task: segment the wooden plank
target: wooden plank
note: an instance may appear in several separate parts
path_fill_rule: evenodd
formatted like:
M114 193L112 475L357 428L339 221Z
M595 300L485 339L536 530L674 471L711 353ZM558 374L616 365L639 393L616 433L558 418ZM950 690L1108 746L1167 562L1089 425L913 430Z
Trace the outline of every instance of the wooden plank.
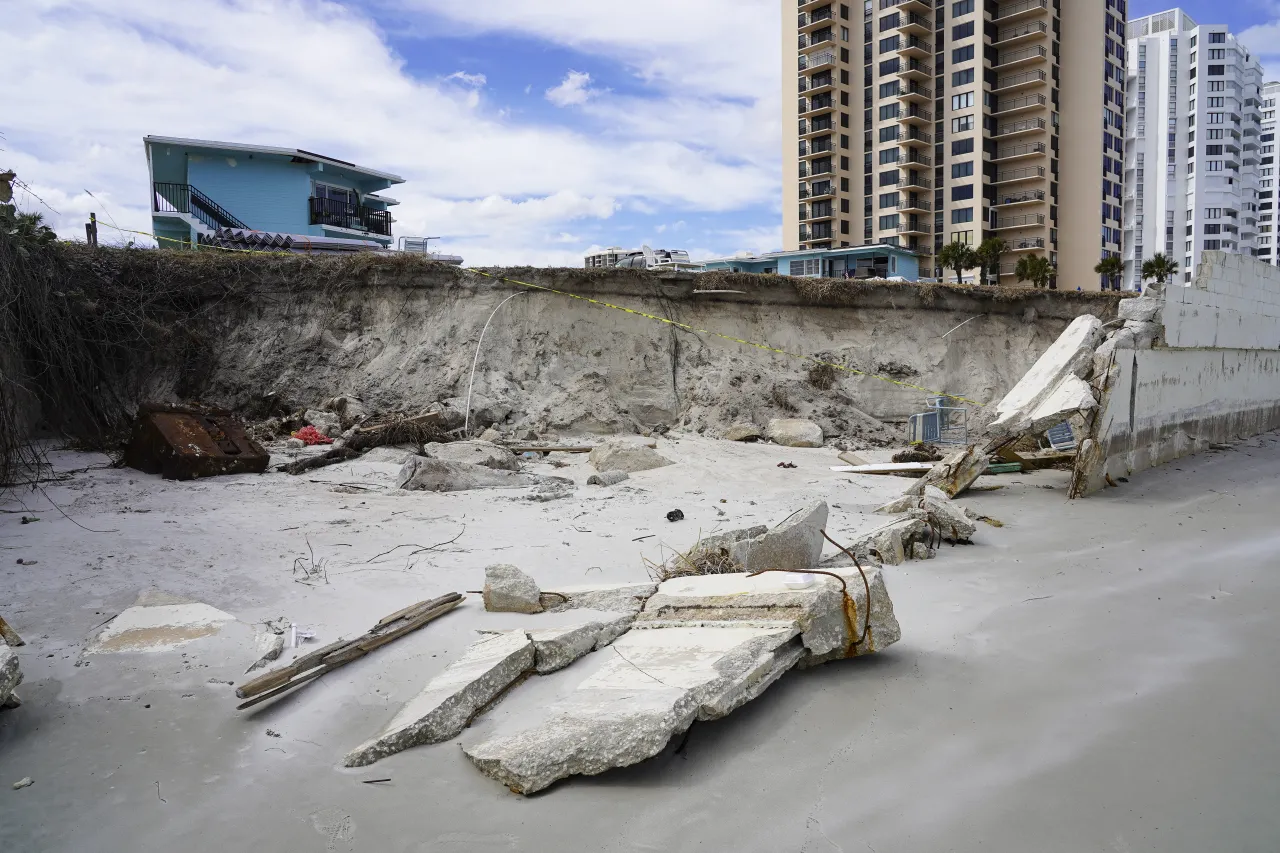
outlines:
M25 645L25 641L17 633L0 615L0 638L8 645L12 647L19 647Z
M991 475L1000 474L1013 474L1022 472L1022 463L1018 462L1010 463L989 463L983 473Z
M591 446L546 446L516 445L505 448L515 454L520 454L526 452L536 452L547 453L552 452L575 453L589 453L595 448Z
M911 462L907 463L888 463L852 466L833 466L830 470L840 473L880 474L915 473L925 473L932 470L936 463L926 463Z

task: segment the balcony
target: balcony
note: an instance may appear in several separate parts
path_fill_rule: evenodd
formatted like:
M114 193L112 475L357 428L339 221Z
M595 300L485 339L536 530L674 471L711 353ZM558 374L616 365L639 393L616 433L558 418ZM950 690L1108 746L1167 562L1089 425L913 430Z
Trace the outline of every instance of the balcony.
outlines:
M829 5L807 13L799 13L798 18L798 26L802 31L807 29L833 20L833 8Z
M933 77L933 67L929 63L916 59L911 59L902 62L898 74L902 79L929 82Z
M391 237L391 216L389 211L378 210L361 205L347 203L340 200L313 197L309 199L311 224L350 229Z
M834 128L834 122L829 114L828 116L822 116L811 121L801 119L799 125L799 133L801 137L805 137L816 134L825 133L830 133Z
M933 136L927 132L919 130L917 127L913 126L908 128L899 128L896 135L882 140L884 142L888 142L895 141L902 145L911 146L927 147L932 145L933 141Z
M806 50L810 48L817 47L834 42L834 34L832 29L828 27L824 29L818 30L810 34L802 34L798 36L798 46L799 50Z
M997 185L1045 179L1047 170L1043 167L1030 167L1025 168L1005 170L997 173L996 179L993 183Z
M1048 32L1048 25L1042 21L1029 21L1004 28L998 31L994 44L1004 46L1031 40L1046 36Z
M250 229L247 225L193 186L183 183L158 182L153 184L153 211L160 213L180 213L189 215L197 219L211 229L225 228Z
M998 162L1034 157L1043 156L1047 150L1045 143L1035 142L998 148L992 160Z
M917 220L899 224L897 228L897 233L902 234L929 235L932 234L930 226L925 222Z
M998 138L1009 138L1022 135L1043 132L1047 127L1047 122L1040 118L1031 118L1003 124L998 126L994 135Z
M1041 70L1032 70L1024 72L1002 76L997 79L993 92L1010 92L1030 88L1047 82L1047 73Z
M880 0L879 5L880 11L885 11L889 9L896 8L900 11L913 12L920 12L927 13L932 11L933 7L932 0Z
M911 194L907 194L909 197L900 201L896 207L899 211L908 212L932 212L932 202Z
M803 139L799 144L799 157L810 157L823 154L828 154L834 150L834 144L830 136L808 141Z
M829 202L810 205L808 211L804 210L802 205L800 212L800 220L812 222L831 219L834 218L834 206Z
M919 175L915 173L912 173L900 179L897 184L898 188L916 188L930 190L934 187L930 179Z
M1007 241L1007 250L1011 252L1028 252L1045 249L1045 238L1018 238L1013 240ZM1012 266L1009 273L1012 274Z
M1009 115L1043 108L1047 106L1047 98L1041 94L1029 94L998 99L992 113L994 115Z
M1045 216L1041 214L1033 214L1029 215L1006 217L996 219L993 230L1003 230L1018 229L1043 226L1046 220Z
M831 90L834 84L834 78L830 71L815 74L810 78L800 77L798 83L798 91L802 93L808 91L813 96Z
M899 121L910 124L923 125L930 125L933 121L933 116L932 112L921 108L912 104L909 108L901 112L897 118Z
M934 22L931 17L910 12L901 12L898 30L905 33L915 33L926 37L932 35Z
M897 53L901 56L924 59L931 58L933 54L933 46L931 42L913 35L900 39Z
M834 196L834 186L829 180L811 184L808 190L801 189L801 199L807 198L816 200Z
M837 54L834 50L828 50L816 54L799 56L799 71L816 71L828 65L835 66Z
M898 161L900 165L907 166L921 166L930 167L934 164L931 156L921 153L919 149L904 149Z
M897 97L904 102L916 102L928 104L933 98L933 90L914 82L910 82L899 90Z
M1047 0L1016 0L1016 2L1002 3L997 10L993 20L1000 23L1005 23L1032 18L1047 11L1048 5Z
M1008 193L1002 196L998 195L994 203L995 207L1008 207L1040 203L1046 201L1046 193L1042 190L1026 190L1021 192Z
M1001 69L1019 67L1035 63L1046 61L1048 57L1048 50L1042 46L1037 45L1005 51L1000 51L997 55L997 60L993 67Z
M801 99L800 108L800 115L805 116L813 115L827 111L831 111L834 107L834 100L830 94L825 94L806 99Z

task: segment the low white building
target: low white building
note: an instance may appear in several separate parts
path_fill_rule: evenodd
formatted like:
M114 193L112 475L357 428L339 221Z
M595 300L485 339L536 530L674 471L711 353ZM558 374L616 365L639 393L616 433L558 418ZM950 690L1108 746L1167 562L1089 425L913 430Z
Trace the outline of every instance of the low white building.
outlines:
M1185 279L1189 281L1205 249L1256 255L1260 246L1260 181L1262 177L1262 72L1259 60L1222 25L1199 25L1179 8L1131 21L1128 27L1126 130L1126 183L1123 287L1130 290L1140 287L1142 263L1160 252L1178 263Z
M626 268L645 269L659 269L679 271L702 271L703 265L691 262L687 250L652 249L644 245L641 249L625 250L620 247L613 247L585 255L583 266L587 269Z

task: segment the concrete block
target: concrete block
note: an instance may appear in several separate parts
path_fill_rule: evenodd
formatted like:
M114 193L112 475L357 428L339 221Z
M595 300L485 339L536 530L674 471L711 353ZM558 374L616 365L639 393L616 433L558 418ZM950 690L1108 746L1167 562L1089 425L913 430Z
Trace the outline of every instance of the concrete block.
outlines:
M598 471L605 472L619 471L633 473L664 467L673 464L671 460L665 458L650 446L625 438L611 438L596 446L590 453L589 460Z
M722 627L718 628L671 628L630 631L614 644L615 655L604 658L601 667L564 700L548 708L546 717L523 731L463 747L464 753L481 771L519 794L533 794L570 775L596 775L616 767L625 767L653 757L704 713L709 717L719 716L753 697L786 670L786 661L798 659L795 629Z
M797 512L762 536L733 543L730 547L730 556L745 567L747 572L774 569L802 572L816 567L820 559L824 541L822 534L828 519L828 507L824 501L816 501Z
M627 613L639 612L648 598L654 594L658 585L654 582L565 586L544 593L544 606L551 613L574 609L587 609Z
M1092 368L1094 351L1102 341L1103 332L1101 322L1095 317L1084 315L1076 319L1014 387L996 406L997 416L988 429L993 436L1017 435L1029 430L1030 415L1054 392L1065 377L1072 376L1082 379L1087 379ZM950 495L956 494L945 488Z
M23 675L20 669L18 654L4 642L0 639L0 705L2 705L12 697L15 689L23 680Z
M798 419L773 419L767 424L766 437L770 440L780 445L790 447L807 447L814 448L823 446L824 435L821 427L817 424L810 421Z
M538 584L531 577L513 565L505 564L496 564L486 567L483 594L485 610L492 612L509 612L535 614L543 611Z
M629 474L624 471L606 471L590 476L587 481L587 485L610 486L615 485L629 479Z
M516 456L505 448L486 441L473 440L444 443L430 443L424 446L424 455L430 458L448 462L480 465L488 468L509 471L520 471L520 463Z
M346 767L365 766L413 746L438 743L459 735L478 712L500 695L519 678L535 667L535 643L521 631L487 636L472 645L461 659L451 664L439 675L431 680L420 694L403 707L381 734L350 752L343 760Z
M1137 298L1124 299L1118 305L1118 318L1127 321L1134 320L1146 322L1155 321L1161 314L1163 306L1163 300L1155 297L1142 296Z
M763 432L760 428L753 424L747 423L735 424L727 428L722 435L723 440L736 441L753 441L757 440L763 436Z
M934 486L941 490L947 497L953 498L968 488L985 470L989 461L989 456L981 446L973 445L955 451L940 462L923 478L924 487Z
M599 618L586 619L577 623L561 627L536 629L527 631L527 636L534 643L535 657L535 668L538 674L547 674L563 669L590 652L606 647L629 629L635 619L635 615L618 613Z

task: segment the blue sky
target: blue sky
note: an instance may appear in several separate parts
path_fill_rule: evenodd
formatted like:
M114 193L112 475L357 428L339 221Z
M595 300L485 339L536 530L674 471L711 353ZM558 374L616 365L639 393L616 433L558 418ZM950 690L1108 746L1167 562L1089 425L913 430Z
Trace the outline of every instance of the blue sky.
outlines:
M585 250L610 245L686 248L698 256L777 248L781 244L780 211L782 14L777 0L647 0L643 3L602 3L597 0L190 0L28 0L9 9L0 40L0 92L7 107L0 121L0 167L15 169L41 200L25 195L19 201L45 213L66 237L80 234L89 211L126 229L149 230L148 192L141 136L156 134L300 147L402 174L409 180L397 188L397 235L444 235L443 248L463 255L469 263L578 265ZM1280 0L1191 1L1181 7L1202 23L1227 22L1280 75ZM1163 3L1130 4L1130 18L1170 8Z

